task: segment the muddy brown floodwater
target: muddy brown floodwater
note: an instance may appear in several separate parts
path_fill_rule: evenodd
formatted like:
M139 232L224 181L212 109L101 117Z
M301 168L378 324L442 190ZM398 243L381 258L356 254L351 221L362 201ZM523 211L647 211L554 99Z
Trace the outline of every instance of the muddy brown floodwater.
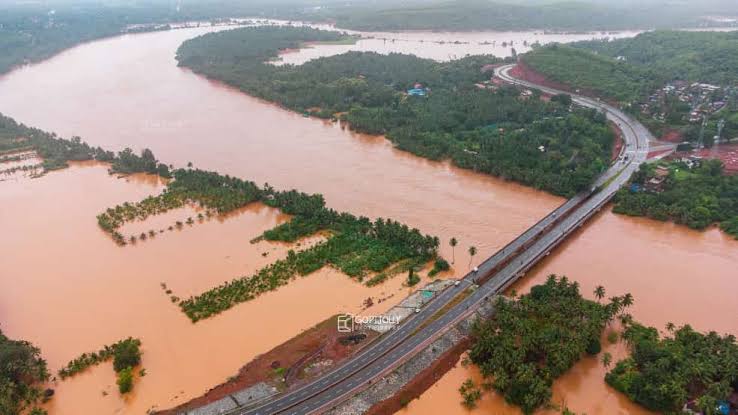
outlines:
M35 342L54 371L77 355L131 335L142 339L147 375L137 381L133 396L118 398L111 365L102 365L60 384L49 408L51 415L106 414L140 414L152 406L167 407L197 395L235 373L242 364L338 311L358 311L365 297L395 296L371 310L379 312L407 294L398 277L381 287L365 288L334 271L324 270L193 326L169 300L159 285L164 282L180 297L198 293L231 278L249 273L285 254L287 245L249 244L249 239L286 218L268 207L253 205L222 222L215 220L163 234L136 246L118 247L96 226L95 215L109 206L159 192L163 184L145 175L120 180L107 175L105 165L82 164L32 180L10 180L0 183L0 253L0 324L7 335ZM453 257L447 239L457 236L456 266L461 273L469 267L468 245L479 247L478 260L494 252L564 200L539 191L409 155L393 148L385 139L346 132L339 125L302 117L176 67L174 53L181 41L213 29L201 28L117 37L79 46L37 65L21 68L0 79L0 111L25 123L67 136L79 135L92 144L114 149L150 147L161 160L181 166L192 160L196 166L282 187L322 193L331 207L361 215L390 217L443 238L442 255ZM713 230L701 234L675 226L602 213L517 287L522 292L552 272L570 275L588 295L596 284L604 284L611 294L630 291L637 299L633 312L637 319L662 327L668 321L693 324L698 329L738 333L738 310L729 294L737 291L738 243ZM625 412L637 411L604 386L601 367L585 360L556 384L556 397L578 412L609 414L610 403ZM468 376L464 367L456 369L409 407L408 412L430 413L413 407L443 408L445 413L465 413L458 403L458 380ZM503 413L505 405L490 398L487 413ZM462 42L474 35L452 34Z

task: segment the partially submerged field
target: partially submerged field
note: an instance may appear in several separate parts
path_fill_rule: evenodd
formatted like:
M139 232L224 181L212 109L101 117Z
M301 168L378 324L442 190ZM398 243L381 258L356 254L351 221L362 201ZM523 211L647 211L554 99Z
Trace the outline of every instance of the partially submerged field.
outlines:
M371 290L327 269L192 327L159 286L162 281L179 294L197 294L234 276L248 274L286 252L277 244L248 244L255 235L287 219L257 203L222 223L212 219L121 250L94 224L94 216L110 206L160 193L164 185L151 176L134 176L124 181L107 177L105 166L75 167L26 184L1 183L3 209L0 226L6 237L0 243L8 259L1 273L0 306L5 334L33 341L42 348L53 369L79 354L132 334L143 338L146 375L126 401L100 392L115 389L112 369L100 366L60 387L50 407L52 415L88 413L142 413L154 404L167 408L201 393L231 376L246 362L340 310L359 310L367 297L393 297L382 308L406 294L399 278ZM480 247L478 258L493 252L557 205L562 199L518 185L397 151L383 138L345 132L339 125L305 118L175 67L172 58L181 41L204 31L200 29L122 37L89 44L0 79L0 104L21 119L69 134L77 132L97 144L112 148L151 146L157 155L184 166L188 161L234 175L325 194L330 206L365 215L393 217L442 237L443 256L452 257L449 237L459 237L455 267L465 271L469 258L464 252L470 243ZM520 284L519 292L555 271L581 282L585 295L600 283L617 292L631 292L638 298L633 315L661 328L668 320L693 323L698 329L734 333L736 242L715 229L699 233L682 227L603 212ZM609 415L607 403L618 397L603 385L599 362L587 360L554 385L555 395L577 412ZM446 382L434 389L449 387L453 399L432 401L424 407L454 413L467 413L457 402L459 382ZM505 413L502 400L490 400L489 412ZM694 289L695 274L702 289ZM623 268L623 257L633 266Z
M260 203L236 211L224 221L207 221L168 235L125 247L116 246L94 221L95 215L109 206L159 193L165 183L152 175L135 175L120 179L107 174L107 165L87 161L37 179L5 181L0 199L4 207L0 228L14 238L1 238L0 247L6 253L0 299L4 311L3 333L30 341L40 347L52 373L80 354L132 335L141 339L146 376L136 380L136 387L130 396L118 396L113 371L108 365L97 366L69 379L52 383L57 393L47 406L52 414L109 413L120 411L143 413L149 409L171 407L198 395L227 379L246 362L338 312L359 312L368 298L374 298L373 312L380 312L409 292L399 277L379 286L366 287L327 267L220 315L193 325L161 288L162 282L181 296L202 292L237 275L251 273L285 256L296 244L262 242L251 244L253 237L287 220L288 216ZM38 252L43 252L43 261L38 260ZM68 244L73 235L74 247Z

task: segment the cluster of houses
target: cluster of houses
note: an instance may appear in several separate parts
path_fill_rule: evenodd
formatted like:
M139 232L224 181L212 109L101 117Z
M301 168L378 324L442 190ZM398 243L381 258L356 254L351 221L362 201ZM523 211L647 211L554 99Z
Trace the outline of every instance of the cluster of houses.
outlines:
M685 115L686 121L693 123L701 122L705 115L710 115L725 108L731 98L735 99L735 96L738 91L738 87L726 87L704 83L689 83L685 81L673 81L654 93L648 98L648 102L640 104L642 112L651 114L657 119L663 120L665 116L662 108L668 98L673 97L689 106L689 113Z

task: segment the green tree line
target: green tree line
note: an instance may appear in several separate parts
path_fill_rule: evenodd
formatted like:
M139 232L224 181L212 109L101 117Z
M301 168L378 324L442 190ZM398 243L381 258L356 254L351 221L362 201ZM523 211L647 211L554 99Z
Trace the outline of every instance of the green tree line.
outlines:
M59 137L54 133L50 133L39 129L26 126L0 113L0 154L10 154L11 159L13 153L30 150L34 151L43 159L42 166L45 171L53 170L67 167L69 161L77 161L96 160L111 163L110 172L126 174L140 172L156 174L166 177L170 177L168 166L157 161L150 149L143 149L140 155L135 154L131 149L127 148L117 154L105 150L100 147L93 147L83 141L77 136L67 139Z
M268 185L260 188L250 181L197 169L178 169L173 172L174 178L160 195L148 197L140 202L118 205L98 215L98 224L121 244L126 241L117 230L124 222L143 219L192 202L217 213L223 214L256 201L260 201L293 216L291 220L264 232L259 239L290 242L324 231L328 239L302 251L290 251L286 259L280 260L258 271L254 275L238 278L196 296L177 302L182 310L194 321L211 316L286 284L297 275L307 275L328 264L361 281L369 273L379 273L383 280L408 268L419 267L436 258L433 270L434 275L448 268L448 263L437 256L439 240L395 221L381 218L374 220L327 208L322 195L301 193L295 190L279 191ZM404 267L391 267L401 262Z

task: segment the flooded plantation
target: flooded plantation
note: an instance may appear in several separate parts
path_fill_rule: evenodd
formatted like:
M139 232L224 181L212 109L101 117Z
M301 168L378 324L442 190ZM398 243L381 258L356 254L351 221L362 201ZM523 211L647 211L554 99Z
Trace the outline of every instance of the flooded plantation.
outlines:
M23 178L0 182L3 266L0 272L0 311L3 333L35 343L54 371L79 354L130 336L141 338L146 376L136 380L136 390L124 399L117 395L113 370L104 364L56 385L56 394L47 407L52 415L101 414L140 414L153 407L162 409L187 401L228 378L249 360L338 312L359 312L366 297L391 298L371 309L381 313L409 293L400 276L371 289L327 268L193 325L161 288L162 282L180 298L196 294L239 276L247 275L286 255L291 244L250 243L251 239L288 218L277 210L255 202L222 220L207 220L122 248L97 226L95 216L110 206L160 193L164 185L157 177L136 175L121 179L108 175L105 164L75 163L72 167L34 179ZM40 64L24 67L0 78L0 111L24 123L66 136L78 135L91 144L113 150L151 148L161 160L182 167L191 161L195 166L279 187L323 194L329 207L369 217L389 217L441 238L441 255L454 260L457 275L473 266L466 251L471 244L479 248L475 263L496 251L564 200L523 186L413 156L396 149L383 138L352 133L338 124L303 117L177 67L173 54L182 41L213 29L197 28L117 37L78 46ZM734 294L737 290L738 242L713 229L705 232L603 212L514 288L523 293L553 272L577 280L586 296L599 284L614 293L631 292L636 300L631 312L637 320L662 328L667 321L692 324L697 329L738 334ZM604 385L602 366L585 359L555 384L555 402L565 401L573 411L604 415L603 401L627 413L640 413ZM474 369L456 368L407 409L408 413L428 413L428 408L444 408L447 413L467 413L459 403L458 386ZM401 50L439 59L479 51L446 44L396 41L389 44L413 45ZM198 212L186 209L131 225L130 234L161 228ZM478 413L510 411L500 399L487 397ZM470 43L483 41L479 34L432 34L438 38ZM329 53L320 48L352 46L324 45L282 56L286 59L305 59L302 53ZM377 51L386 42L377 35L366 47ZM453 236L460 241L454 252L447 242ZM421 34L396 35L429 39Z

